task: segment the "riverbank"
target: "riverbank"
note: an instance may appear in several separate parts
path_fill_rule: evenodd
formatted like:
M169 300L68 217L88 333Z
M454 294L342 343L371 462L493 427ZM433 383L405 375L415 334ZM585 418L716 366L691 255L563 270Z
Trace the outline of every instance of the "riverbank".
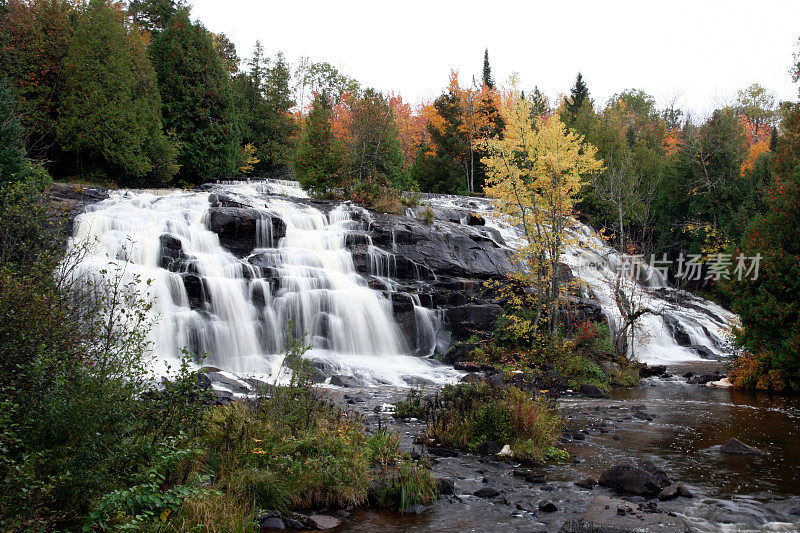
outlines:
M530 471L543 475L543 483L533 483L513 474L515 465L494 457L460 453L454 457L432 456L434 476L453 480L454 495L442 495L437 503L418 515L401 515L371 510L358 511L338 530L347 532L392 531L558 531L566 521L581 516L597 496L625 499L635 515L674 514L693 531L800 531L800 482L795 473L800 470L800 398L718 389L687 383L681 374L709 370L709 364L670 366L670 377L644 379L638 388L613 390L609 398L588 398L572 394L559 398L559 406L568 422L560 444L570 452L571 461L531 467ZM649 459L664 470L672 481L684 484L695 497L666 501L619 494L605 487L583 488L574 484L588 478L597 480L606 468L631 459ZM390 406L406 397L404 391L392 388L329 389L325 393L351 410L362 412L369 427L389 427L401 435L401 447L412 453L431 453L413 439L425 429L422 420L394 420ZM724 455L719 448L730 438L737 438L766 452L763 456L753 457ZM664 513L647 513L638 507L651 501ZM495 489L498 495L484 499L473 494L481 489ZM556 507L553 511L541 510L540 503L549 501Z

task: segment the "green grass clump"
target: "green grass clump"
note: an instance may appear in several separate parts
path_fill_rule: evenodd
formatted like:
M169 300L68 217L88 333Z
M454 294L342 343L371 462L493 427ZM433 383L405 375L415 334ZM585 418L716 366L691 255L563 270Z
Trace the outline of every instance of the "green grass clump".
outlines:
M493 387L487 384L459 384L445 386L441 393L429 403L427 437L442 445L475 452L485 441L493 441L502 445L509 444L516 460L527 462L543 461L548 458L546 452L552 448L562 429L563 422L550 401L543 398L532 398L526 393L515 387Z

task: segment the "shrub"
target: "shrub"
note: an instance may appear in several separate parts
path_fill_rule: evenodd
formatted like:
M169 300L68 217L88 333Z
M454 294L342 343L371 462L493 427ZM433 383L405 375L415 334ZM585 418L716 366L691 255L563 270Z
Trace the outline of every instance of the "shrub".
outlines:
M382 469L381 476L382 483L379 491L378 500L381 505L395 508L401 512L416 504L427 505L437 498L438 492L436 481L431 475L429 467L407 457L406 457L399 460L394 467L387 466Z
M440 394L428 403L428 421L427 437L440 444L470 451L477 451L484 442L489 441L510 445L516 460L531 462L545 459L545 451L552 447L561 431L563 422L550 401L543 398L534 399L516 387L495 388L487 384L460 384L444 386Z

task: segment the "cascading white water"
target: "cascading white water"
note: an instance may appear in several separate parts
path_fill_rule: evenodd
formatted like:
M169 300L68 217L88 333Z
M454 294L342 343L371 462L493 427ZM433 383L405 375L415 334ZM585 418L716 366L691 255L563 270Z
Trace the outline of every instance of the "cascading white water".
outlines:
M152 300L154 326L150 338L159 361L174 366L184 348L207 356L202 363L243 375L276 376L282 362L288 324L293 322L296 334L306 334L306 342L313 348L305 355L323 366L327 373L353 376L368 384L402 385L423 380L438 383L453 379L460 374L429 359L412 356L393 318L391 301L380 291L371 289L355 269L352 255L346 246L348 238L359 236L370 244L369 235L359 234L352 208L344 204L326 214L315 208L272 196L278 194L306 197L294 182L224 184L215 188L258 210L260 217L256 222L255 248L247 258L239 259L221 245L218 235L209 229L209 192L174 192L164 195L120 190L77 217L72 247L90 243L91 254L79 265L82 273L92 276L109 267L124 270L125 280L140 279L140 287ZM432 355L436 339L434 310L416 310L419 346L416 354ZM177 272L163 266L164 238L178 240L180 252L185 258ZM393 257L370 246L374 274L390 279ZM184 278L195 279L203 301L193 303ZM275 216L285 224L285 236L275 243L272 221Z
M635 342L629 349L638 360L651 364L662 364L701 359L699 351L719 357L730 355L732 350L726 334L736 316L716 304L687 292L671 288L661 274L645 265L640 265L642 275L636 280L622 279L622 288L626 295L636 300L636 308L647 308L653 311L637 319ZM624 257L610 246L590 227L576 221L572 233L574 244L568 246L561 259L582 282L585 294L596 299L611 324L622 324L621 313L617 306L614 289ZM459 213L463 224L466 220L466 213L476 213L484 217L487 226L496 229L509 247L516 248L522 246L524 237L520 229L504 222L503 218L494 209L490 201L480 198L440 195L425 195L425 202L438 209ZM684 342L678 343L675 336L684 336Z

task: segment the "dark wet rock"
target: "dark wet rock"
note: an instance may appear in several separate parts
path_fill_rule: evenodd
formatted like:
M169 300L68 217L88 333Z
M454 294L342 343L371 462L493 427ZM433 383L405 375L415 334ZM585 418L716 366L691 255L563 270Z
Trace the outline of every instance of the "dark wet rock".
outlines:
M444 478L437 478L436 481L437 488L440 495L451 495L455 493L455 484L452 479Z
M622 492L652 496L658 494L662 489L670 484L669 480L665 472L651 461L645 460L625 463L616 465L603 471L598 481L599 484Z
M552 501L548 500L543 500L538 503L538 509L544 512L554 512L558 510L558 508Z
M473 343L460 343L452 346L444 356L442 360L446 363L451 364L469 360L472 356L472 352L479 346Z
M478 454L489 455L494 455L498 453L503 449L503 445L494 441L487 440L481 443L478 449Z
M664 322L668 330L672 337L678 345L686 347L691 346L691 338L689 334L685 329L678 319L665 313L663 317Z
M678 483L676 484L672 484L666 487L659 492L658 497L659 501L666 501L674 499L680 496L688 498L693 498L693 494L682 484Z
M473 493L475 497L476 496L482 498L491 498L499 496L500 494L498 490L492 487L484 487L479 489Z
M503 309L500 305L492 303L480 303L478 304L469 304L451 308L445 310L445 318L448 328L456 338L467 338L477 331L493 331L497 320L503 313Z
M537 473L531 472L525 475L525 481L529 483L537 484L541 484L546 482L546 475L543 473Z
M481 371L481 365L474 363L465 361L456 362L453 366L453 369L468 372L477 372Z
M357 387L362 384L359 380L351 376L335 375L330 378L329 384L331 385L348 388Z
M690 529L682 519L662 513L650 513L644 512L636 513L627 511L631 508L629 502L605 496L596 496L588 505L584 513L577 517L567 520L560 529L560 533L650 533L654 532L665 533L689 533Z
M332 529L337 527L341 524L341 520L337 518L331 516L325 515L312 515L308 517L307 523L315 529L320 530L325 530Z
M580 386L578 393L584 396L591 398L608 398L608 396L600 389L596 386L588 384L584 384Z
M718 373L704 373L695 375L688 379L687 383L691 384L695 384L704 385L711 381L715 381L721 379L722 375Z
M514 270L507 248L502 247L484 228L467 226L458 223L437 221L431 226L405 216L374 213L370 226L374 245L393 251L397 256L435 271L440 276L464 277L480 279L499 278Z
M719 357L713 351L706 347L701 345L692 345L688 347L698 353L701 357L709 359L716 359Z
M428 453L433 456L442 457L456 457L460 455L458 451L453 449L436 447L432 447L428 449Z
M735 438L734 437L721 446L721 451L722 453L734 455L764 455L765 452L755 447L746 444Z
M191 309L195 310L204 309L205 303L210 301L207 295L204 281L198 275L186 273L182 275L182 278L188 301Z
M284 520L285 524L288 529L299 530L305 530L306 526L299 520L295 518L288 518Z
M591 490L592 489L594 488L597 483L593 478L586 478L586 479L578 481L574 483L577 487Z
M286 528L284 521L277 512L273 511L265 514L258 519L259 529L260 531L264 532L268 531L285 530Z
M666 373L666 365L656 365L652 366L644 365L639 371L640 378L644 378L658 376Z
M426 506L419 504L415 504L410 506L402 511L405 514L409 514L418 515L422 514L427 510Z
M466 219L466 224L472 226L485 226L486 222L483 216L479 214L470 213Z
M519 510L531 513L536 514L538 510L537 506L532 503L528 501L523 501L517 503L515 507Z
M269 235L271 239L270 245L276 246L279 239L285 236L286 226L282 219L254 209L230 207L211 207L208 212L207 224L210 230L217 234L221 245L236 255L242 257L250 254L256 245L257 235L259 228L262 224L271 228Z

